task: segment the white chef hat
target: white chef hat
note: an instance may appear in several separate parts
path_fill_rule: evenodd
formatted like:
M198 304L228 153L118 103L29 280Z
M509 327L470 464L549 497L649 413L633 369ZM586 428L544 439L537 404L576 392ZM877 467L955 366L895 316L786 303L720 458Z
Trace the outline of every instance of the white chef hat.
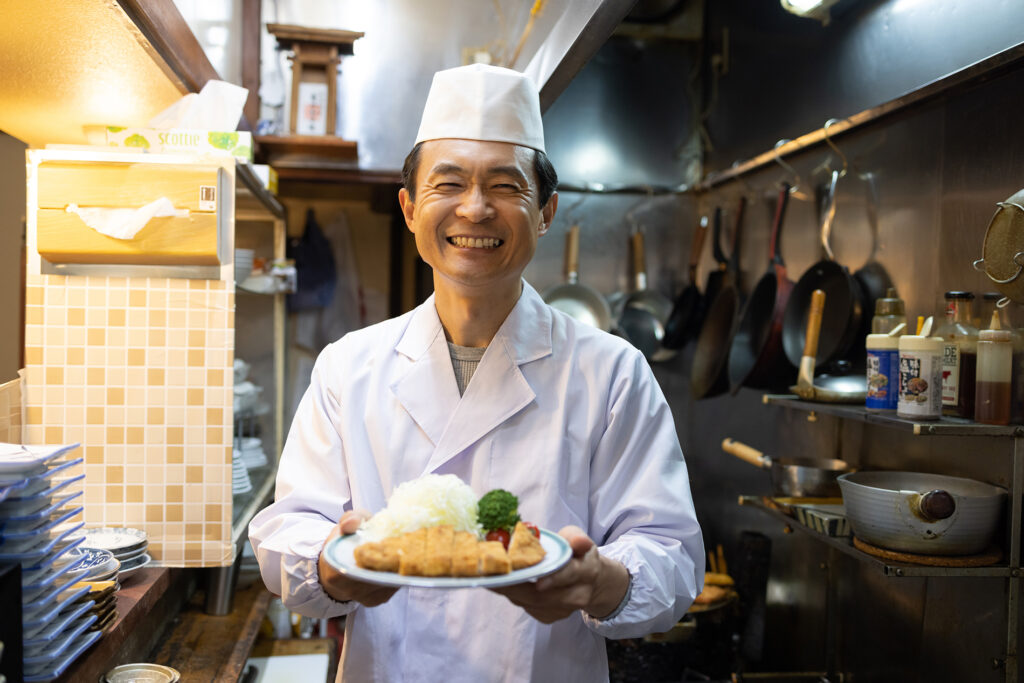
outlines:
M537 87L529 77L515 70L482 64L472 64L435 73L424 109L416 143L430 140L452 138L513 143L545 152L542 122Z

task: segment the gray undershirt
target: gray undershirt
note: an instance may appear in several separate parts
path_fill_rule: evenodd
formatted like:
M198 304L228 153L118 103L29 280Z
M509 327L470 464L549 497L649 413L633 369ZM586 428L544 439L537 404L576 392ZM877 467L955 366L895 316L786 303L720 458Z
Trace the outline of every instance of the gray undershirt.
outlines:
M463 395L487 347L465 347L448 342L449 351L460 395Z

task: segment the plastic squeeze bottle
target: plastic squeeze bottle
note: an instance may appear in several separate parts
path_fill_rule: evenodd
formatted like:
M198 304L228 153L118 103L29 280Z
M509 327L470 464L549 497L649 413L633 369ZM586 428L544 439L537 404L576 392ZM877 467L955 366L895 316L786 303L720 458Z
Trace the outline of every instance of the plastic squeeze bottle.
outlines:
M1013 343L1011 330L1002 329L997 311L993 311L990 328L980 332L977 347L977 360L975 408L975 421L987 424L1004 425L1009 424L1011 413L1011 388L1013 361Z

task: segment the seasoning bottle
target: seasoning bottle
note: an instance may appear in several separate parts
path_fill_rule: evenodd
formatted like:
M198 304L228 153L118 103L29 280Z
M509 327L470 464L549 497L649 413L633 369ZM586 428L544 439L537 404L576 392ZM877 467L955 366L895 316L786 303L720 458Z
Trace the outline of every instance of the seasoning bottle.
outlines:
M899 360L899 371L897 415L908 419L923 420L939 419L942 412L943 342L943 338L920 335L903 335L898 338Z
M876 300L875 305L875 311L872 321L872 334L887 334L899 325L907 323L903 299L899 298L894 288L888 288L885 296Z
M949 291L945 293L946 309L945 322L934 334L944 340L942 379L942 402L944 414L968 418L973 418L976 371L978 329L972 324L971 303L974 298L973 293L961 291Z
M975 416L975 421L987 424L1008 425L1011 417L1011 385L1013 362L1013 350L1012 333L1002 328L999 318L999 312L994 310L992 314L990 328L980 332L977 347L977 370Z
M867 361L866 368L867 391L865 407L869 410L879 411L896 410L898 402L899 370L899 340L906 325L902 323L885 334L868 334L866 340Z

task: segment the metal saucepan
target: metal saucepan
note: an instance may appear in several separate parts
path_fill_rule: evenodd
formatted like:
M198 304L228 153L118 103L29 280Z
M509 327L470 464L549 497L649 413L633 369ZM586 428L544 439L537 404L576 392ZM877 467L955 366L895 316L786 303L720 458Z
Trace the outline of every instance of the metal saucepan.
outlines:
M746 198L741 196L736 214L732 248L728 268L723 279L721 288L710 304L700 329L691 370L691 393L696 400L721 394L729 388L728 383L727 361L730 348L730 342L742 304L739 283L739 255Z
M726 437L721 446L724 451L752 465L770 470L773 492L774 496L822 498L837 497L841 495L837 477L853 470L846 461L834 459L775 459L747 445Z
M646 271L643 232L637 231L631 235L635 277L635 291L625 298L619 320L619 324L626 336L644 355L649 361L667 359L661 345L664 334L664 325L671 312L672 301L657 291L649 289Z
M612 324L611 310L605 298L594 289L579 282L578 267L579 241L579 224L573 224L568 231L565 258L565 268L566 282L555 286L545 291L542 297L549 305L566 313L575 319L605 331L610 331Z
M1007 493L1003 488L974 480L934 474L877 471L845 474L838 478L848 519L855 535L867 543L897 551L929 555L969 555L983 552L992 544L1001 519Z
M681 349L699 330L702 295L697 285L697 266L708 228L708 217L702 215L699 226L695 229L689 257L689 283L675 299L671 313L666 323L662 346L668 349Z
M768 388L785 385L791 377L793 368L783 352L782 343L783 315L794 283L787 276L785 264L779 252L779 236L789 194L789 185L784 183L778 197L771 235L769 269L759 280L742 312L729 352L728 372L731 391L734 395L741 386Z
M816 360L817 368L833 360L845 358L862 336L862 318L864 314L864 294L860 285L847 268L834 260L829 238L835 213L835 190L841 172L835 170L831 177L820 237L825 257L810 267L797 282L790 295L783 318L783 344L787 358L795 366L799 366L805 342L805 331L811 294L816 288L825 291L829 304L823 319Z

